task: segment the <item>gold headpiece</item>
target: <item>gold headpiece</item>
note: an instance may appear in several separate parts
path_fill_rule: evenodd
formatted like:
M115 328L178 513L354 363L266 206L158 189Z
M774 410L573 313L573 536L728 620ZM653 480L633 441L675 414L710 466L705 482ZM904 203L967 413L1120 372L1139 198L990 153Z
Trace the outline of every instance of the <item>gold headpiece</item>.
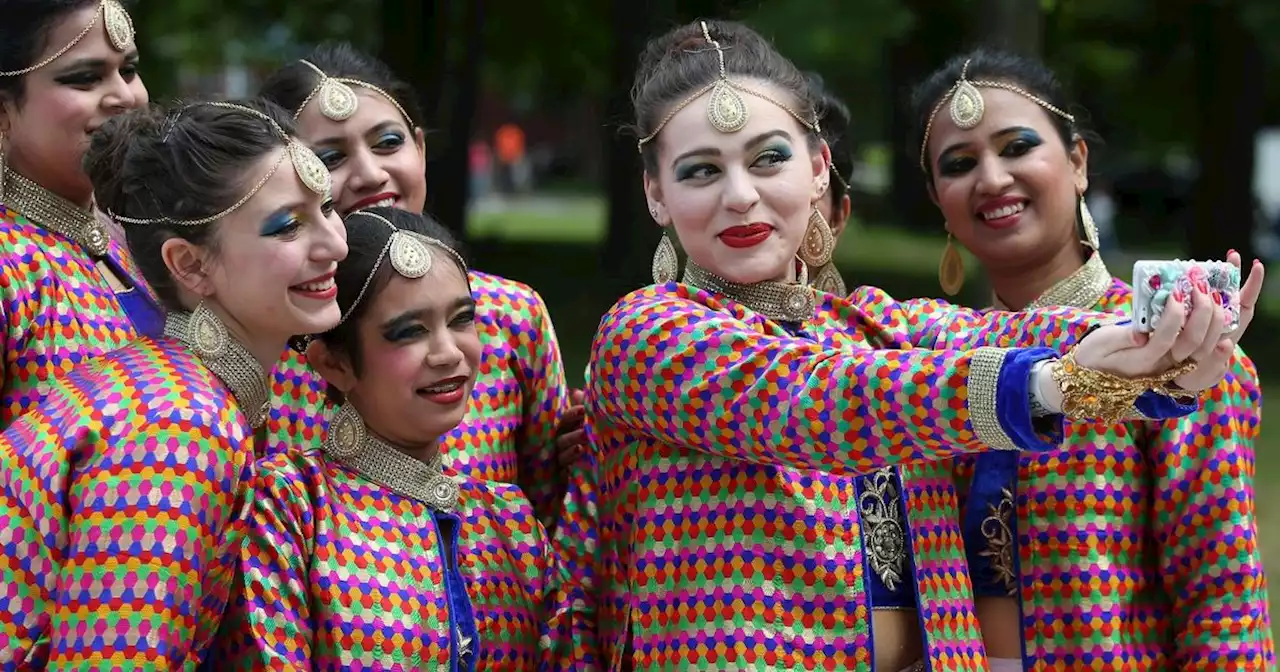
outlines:
M66 45L42 61L23 69L11 71L0 71L0 77L22 76L49 65L71 49L88 35L101 19L110 45L118 52L124 52L134 46L135 32L131 17L118 0L103 0L100 4L99 10L81 32Z
M267 173L236 203L214 215L194 220L180 220L167 217L144 219L125 217L110 212L106 213L115 220L124 224L139 225L170 224L182 226L196 226L211 223L227 216L245 204L264 187L267 182L278 170L287 157L303 185L316 194L328 197L331 187L331 176L326 166L312 150L290 135L274 120L264 113L239 104L223 102L201 102L180 109L174 119L193 106L205 105L240 111L264 119L285 142L285 150Z
M304 58L299 61L314 71L319 76L319 82L294 112L294 121L298 119L302 112L313 99L317 102L319 110L324 117L337 122L345 121L355 114L359 105L358 97L351 87L358 86L372 91L382 96L400 112L409 128L413 130L415 123L407 112L391 94L377 86L357 79L344 77L331 77L317 66Z
M958 81L941 98L931 112L925 128L920 151L920 167L927 172L927 147L933 123L939 111L949 101L949 112L951 120L958 128L966 130L977 126L981 121L985 112L985 102L978 88L998 88L1018 94L1030 100L1048 111L1072 123L1076 122L1074 116L1042 99L1031 92L1006 81L992 80L983 80L971 81L966 78L970 61L966 60Z
M708 119L716 130L723 133L732 133L741 130L749 121L749 110L739 92L749 94L767 101L785 110L811 131L821 133L818 119L807 120L789 106L768 95L733 81L727 75L723 48L718 41L711 38L707 24L700 22L704 39L714 48L718 59L719 75L714 81L695 91L673 108L656 126L650 134L638 140L637 147L641 152L644 145L654 139L664 126L679 112L706 93L711 92L707 108Z
M429 273L433 264L433 258L430 246L434 245L452 256L465 273L466 263L458 252L441 240L412 231L397 228L393 223L378 214L364 210L359 210L348 215L347 221L356 216L362 216L378 220L390 228L392 233L379 254L364 284L344 316L334 328L344 323L353 313L367 292L384 260L389 259L394 271L405 278L414 279L421 278Z

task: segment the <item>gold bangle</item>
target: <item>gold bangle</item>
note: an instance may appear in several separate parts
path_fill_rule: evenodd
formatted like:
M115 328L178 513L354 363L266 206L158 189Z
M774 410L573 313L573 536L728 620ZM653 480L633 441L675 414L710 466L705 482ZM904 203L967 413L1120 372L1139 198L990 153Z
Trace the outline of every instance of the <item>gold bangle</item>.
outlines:
M1195 367L1195 362L1188 360L1166 372L1155 376L1136 378L1123 378L1116 375L1079 366L1075 359L1074 347L1051 369L1051 376L1062 392L1063 398L1063 415L1069 419L1090 420L1100 420L1107 424L1115 424L1134 417L1133 410L1134 402L1145 392L1150 390L1172 397L1183 396L1168 388L1172 380L1185 374Z

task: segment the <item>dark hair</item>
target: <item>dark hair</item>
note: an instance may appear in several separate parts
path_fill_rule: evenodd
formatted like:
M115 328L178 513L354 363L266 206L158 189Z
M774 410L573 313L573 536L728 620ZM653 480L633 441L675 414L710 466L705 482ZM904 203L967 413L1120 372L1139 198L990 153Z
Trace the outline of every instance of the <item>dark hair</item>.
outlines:
M237 203L261 176L253 173L252 164L287 142L270 123L253 114L212 104L190 104L168 113L156 104L111 117L94 133L83 161L99 208L113 215L136 219L198 220L211 216ZM164 223L124 226L129 249L145 278L168 309L182 309L178 291L161 256L162 243L175 237L216 250L214 235L218 222L192 226ZM295 129L289 115L272 103L258 100L228 101L266 114L289 134Z
M650 135L671 109L689 95L714 81L719 75L719 64L714 48L704 38L700 21L694 21L649 41L641 55L631 94L635 115L635 130L638 138ZM707 20L708 33L724 50L725 69L729 75L768 81L790 95L792 108L803 119L821 118L820 103L804 75L757 32L738 22ZM642 147L645 169L652 173L657 171L656 150L651 142ZM810 139L816 143L819 137L810 133Z
M303 58L331 77L353 78L377 87L388 93L409 115L414 126L422 127L422 119L416 95L410 85L397 77L389 67L377 59L358 50L348 43L322 43ZM280 68L267 78L258 94L295 114L319 82L319 74L299 61L295 61Z
M911 110L916 123L908 150L916 161L921 157L924 132L933 109L959 78L964 66L968 63L967 78L1002 81L1022 88L1061 110L1070 111L1057 77L1045 64L1035 59L1010 52L991 48L980 48L954 57L940 69L934 72L915 88L911 97ZM1047 110L1043 110L1067 147L1071 146L1075 138L1081 135L1077 124ZM932 166L925 160L926 173L931 176Z
M377 263L392 233L391 229L375 219L361 214L368 213L384 218L399 230L410 231L436 239L466 259L454 236L430 215L414 213L394 207L379 207L359 210L344 217L347 235L348 255L337 266L335 281L338 288L337 303L344 316L343 322L333 329L317 337L331 349L349 356L354 371L359 375L361 369L360 346L358 327L359 322L391 279L394 269L385 261L379 266L376 274L370 279L370 274ZM446 260L457 265L457 261L451 253L433 254L436 264ZM340 402L337 391L330 386L329 395L334 401ZM458 266L466 279L466 266ZM359 303L352 308L359 296Z
M98 5L100 0L0 0L0 61L0 72L18 71L32 66L47 47L50 34L57 23L68 15L87 7ZM25 89L25 75L0 76L0 96L18 104L22 102ZM101 20L96 27L102 29Z
M845 103L825 88L824 80L819 74L810 72L806 74L823 111L820 121L821 132L830 149L832 165L831 190L834 204L848 193L853 170L853 143L849 136L851 121L851 114Z

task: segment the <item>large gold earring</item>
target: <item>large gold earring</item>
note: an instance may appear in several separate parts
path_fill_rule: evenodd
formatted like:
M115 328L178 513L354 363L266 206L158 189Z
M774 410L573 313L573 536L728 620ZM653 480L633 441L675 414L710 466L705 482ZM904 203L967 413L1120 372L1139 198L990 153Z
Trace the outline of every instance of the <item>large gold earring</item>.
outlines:
M1100 251L1100 238L1096 223L1092 216L1082 195L1079 200L1079 214L1085 238L1083 242L1089 246L1095 252Z
M195 354L208 363L226 357L230 349L230 336L225 326L215 313L207 307L206 303L202 300L192 312L188 322L187 340Z
M812 280L812 286L819 291L839 296L847 296L848 292L844 281L839 271L833 262L829 262L817 270Z
M962 289L965 279L964 261L953 241L952 235L948 233L947 243L941 258L939 266L939 280L941 287L945 293L951 296L957 295Z
M815 204L812 210L801 246L797 255L809 266L816 268L824 266L831 261L835 247L835 239L830 226Z
M361 452L367 436L367 431L363 420L354 406L348 400L335 413L328 426L326 439L323 447L326 453L337 459L342 460L353 458Z
M675 248L664 230L662 238L654 254L651 271L654 284L663 284L675 281L679 270L679 262Z

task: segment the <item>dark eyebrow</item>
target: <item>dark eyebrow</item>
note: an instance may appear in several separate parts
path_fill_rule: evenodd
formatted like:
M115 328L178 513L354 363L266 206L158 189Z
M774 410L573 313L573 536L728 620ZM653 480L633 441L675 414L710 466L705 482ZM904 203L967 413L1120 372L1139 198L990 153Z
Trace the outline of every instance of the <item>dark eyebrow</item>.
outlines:
M746 141L743 146L749 148L757 145L775 136L783 138L792 142L792 136L787 131L780 129L775 129L755 136ZM689 157L702 155L719 156L720 152L717 148L703 147L686 152L675 158L672 162L673 167Z
M381 330L388 331L414 321L422 321L422 318L430 316L434 311L430 309L413 309L402 313L387 320L381 326ZM447 306L446 313L453 313L465 308L475 308L475 299L469 294L457 298Z
M100 57L83 57L69 62L58 68L59 75L79 70L101 70L109 67L108 60ZM133 50L124 57L125 64L136 64L139 58L138 50Z
M374 126L363 134L367 136L383 132L388 129L403 124L393 119L389 119ZM336 136L325 138L312 143L317 146L322 145L340 145L345 139L341 136Z
M1023 126L1012 126L993 132L989 138L996 139L1011 134L1020 132L1029 131L1035 134L1036 130ZM970 144L967 140L947 146L938 156L939 159L954 151L965 148Z

